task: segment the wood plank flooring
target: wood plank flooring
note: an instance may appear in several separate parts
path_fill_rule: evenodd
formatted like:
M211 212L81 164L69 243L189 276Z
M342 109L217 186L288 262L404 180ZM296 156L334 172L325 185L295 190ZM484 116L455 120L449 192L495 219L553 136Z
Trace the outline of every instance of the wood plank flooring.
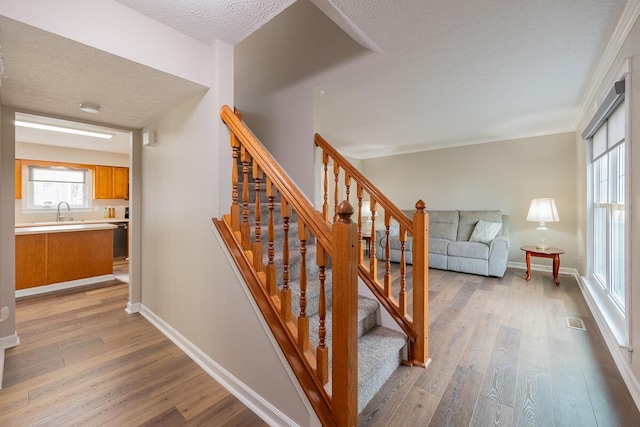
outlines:
M617 370L573 277L561 276L561 287L555 287L551 273L533 272L531 282L524 281L524 271L508 269L504 278L489 278L430 269L430 355L433 361L427 369L400 367L358 418L361 426L477 426L500 425L555 426L640 426L640 415ZM115 281L104 286L17 300L17 330L22 344L6 353L4 387L0 392L0 426L56 426L65 425L162 426L202 425L257 426L265 424L203 371L141 316L125 314L128 286ZM565 315L583 319L588 331L566 328Z
M128 284L114 281L101 286L21 299L16 302L17 333L22 344L6 351L3 388L0 392L0 426L69 426L73 425L144 426L260 426L267 425L220 385L139 314L127 315L125 311L128 295Z
M431 364L427 369L400 367L359 416L361 426L603 426L640 426L640 414L625 386L574 278L563 274L559 288L555 286L551 273L534 271L530 282L526 282L524 270L509 269L503 278L491 278L430 269L430 316L429 323ZM565 321L566 316L581 318L586 326L586 331L568 328ZM399 274L395 263L391 271L396 280Z

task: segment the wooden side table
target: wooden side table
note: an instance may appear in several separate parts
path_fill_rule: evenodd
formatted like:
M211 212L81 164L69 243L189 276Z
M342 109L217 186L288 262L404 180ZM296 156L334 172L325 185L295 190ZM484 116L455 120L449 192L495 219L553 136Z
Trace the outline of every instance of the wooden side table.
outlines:
M371 236L369 235L363 235L362 238L365 243L365 254L368 255L370 254L371 244Z
M545 249L540 249L535 246L522 246L520 249L526 253L526 260L527 272L526 281L529 281L531 277L531 273L530 262L532 256L540 257L545 258L553 258L553 275L556 286L559 286L559 280L558 275L560 264L560 255L566 252L561 249L552 247Z

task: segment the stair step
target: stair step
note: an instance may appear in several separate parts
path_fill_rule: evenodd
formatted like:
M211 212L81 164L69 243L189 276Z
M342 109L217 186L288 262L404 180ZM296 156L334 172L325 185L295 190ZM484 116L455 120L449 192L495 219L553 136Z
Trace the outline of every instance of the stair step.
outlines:
M376 326L360 338L358 342L358 414L362 411L402 362L402 350L406 343L406 336L400 332L381 326Z
M379 302L374 299L358 296L358 414L362 411L372 398L402 362L402 351L407 342L407 338L403 333L377 325ZM318 335L319 317L317 313L320 296L319 268L316 263L316 246L314 237L310 235L307 245L307 286L306 297L310 331L310 341L316 347L319 340ZM292 310L297 317L300 311L300 294L299 279L301 255L299 249L297 214L293 213L289 221L289 245L290 257L289 262L290 280L289 284L292 296ZM274 217L275 245L274 262L276 266L278 287L282 289L282 252L284 231L281 213L280 195L274 191L275 196L273 213ZM325 325L327 346L331 347L332 333L332 272L330 264L325 271L325 299L327 310ZM261 240L265 253L265 266L267 262L269 207L265 189L263 184L260 200L261 222ZM250 173L248 205L250 211L248 220L253 234L255 225L255 186ZM238 190L240 198L239 202L242 210L242 194L243 184L241 180ZM239 176L242 181L241 166ZM325 387L330 391L330 383ZM329 362L331 371L331 352Z
M379 308L379 304L376 300L362 296L358 296L358 337L361 337L377 325L377 315ZM317 334L319 323L319 318L318 314L310 316L310 339L313 345L317 346L319 342L319 338ZM325 340L327 344L331 343L332 335L332 312L329 307L325 322L325 326L327 333Z

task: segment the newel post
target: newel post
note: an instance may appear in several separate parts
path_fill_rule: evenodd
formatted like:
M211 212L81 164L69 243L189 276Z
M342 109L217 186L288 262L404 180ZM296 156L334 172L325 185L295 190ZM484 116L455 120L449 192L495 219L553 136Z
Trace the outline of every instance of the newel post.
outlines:
M333 267L332 308L333 321L332 328L332 358L333 362L332 373L332 404L337 426L357 426L358 395L357 360L357 301L358 297L357 280L357 250L358 246L357 233L357 225L351 221L353 207L346 201L341 201L336 211L338 219L332 226L332 238L333 248L332 263Z
M416 211L413 217L413 244L412 251L413 273L413 321L417 336L416 340L411 343L411 359L414 364L424 367L429 357L428 352L428 238L429 216L425 211L426 205L421 199L415 204Z

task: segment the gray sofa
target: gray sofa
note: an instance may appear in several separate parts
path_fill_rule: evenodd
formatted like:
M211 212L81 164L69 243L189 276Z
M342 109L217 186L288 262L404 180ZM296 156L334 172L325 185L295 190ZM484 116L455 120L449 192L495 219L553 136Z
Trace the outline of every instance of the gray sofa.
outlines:
M509 217L498 210L489 210L467 211L452 210L450 211L429 211L429 267L434 268L488 276L502 277L506 269L510 244L509 229ZM479 221L483 221L482 228L487 225L497 228L496 222L501 224L494 239L489 240L484 235L486 242L470 240ZM396 227L392 224L389 235L390 257L391 262L399 262L401 254L400 244ZM384 261L386 249L386 235L385 230L376 230L376 258ZM408 264L412 263L411 251L412 245L412 238L408 237L405 247L405 258ZM403 211L409 218L413 218L413 211ZM481 233L477 233L472 237L477 240Z

